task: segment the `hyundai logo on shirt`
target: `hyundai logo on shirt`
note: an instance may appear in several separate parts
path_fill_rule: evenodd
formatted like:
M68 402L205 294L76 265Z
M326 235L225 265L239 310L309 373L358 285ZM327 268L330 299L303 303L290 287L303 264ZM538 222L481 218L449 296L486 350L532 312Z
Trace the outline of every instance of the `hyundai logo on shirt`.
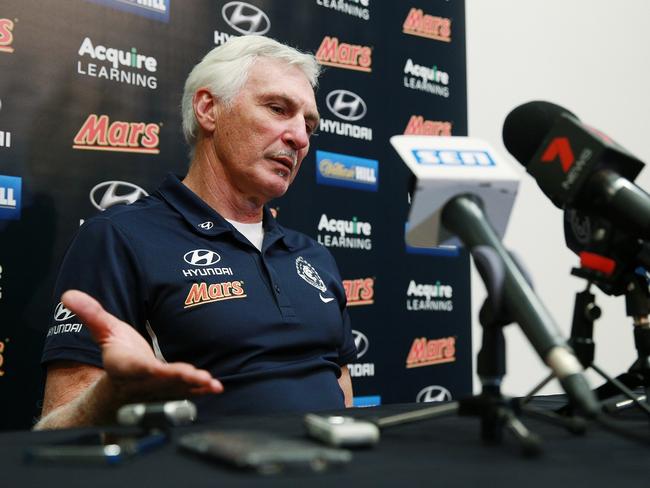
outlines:
M0 220L19 220L21 211L21 187L22 179L18 177L0 175Z

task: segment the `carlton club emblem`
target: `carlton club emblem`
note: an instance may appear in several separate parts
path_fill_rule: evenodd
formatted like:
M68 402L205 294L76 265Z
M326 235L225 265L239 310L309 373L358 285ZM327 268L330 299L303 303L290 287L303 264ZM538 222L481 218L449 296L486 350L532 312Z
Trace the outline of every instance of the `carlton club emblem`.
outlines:
M309 284L320 291L319 296L324 303L329 303L335 299L332 297L323 297L322 293L326 292L327 288L319 275L313 266L302 257L298 257L296 260L296 270L299 276Z

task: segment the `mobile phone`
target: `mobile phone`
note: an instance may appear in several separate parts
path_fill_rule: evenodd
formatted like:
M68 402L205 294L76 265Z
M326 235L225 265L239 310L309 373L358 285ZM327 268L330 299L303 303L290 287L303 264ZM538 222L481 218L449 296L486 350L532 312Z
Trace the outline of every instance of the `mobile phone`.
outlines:
M307 414L304 418L304 423L310 437L314 438L328 445L340 447L365 447L373 445L379 441L380 433L378 426L371 422L363 420L359 420L349 416L322 416L314 414Z
M145 431L134 433L102 431L75 436L55 443L27 447L25 454L26 462L45 462L107 464L112 465L118 464L128 459L147 452L165 443L169 439L166 433L159 431Z
M227 464L233 467L250 470L266 475L298 470L320 471L349 462L352 458L350 451L319 446L303 440L286 438L266 432L234 430L230 431L207 431L189 434L180 438L178 444L181 449L197 454L208 459Z

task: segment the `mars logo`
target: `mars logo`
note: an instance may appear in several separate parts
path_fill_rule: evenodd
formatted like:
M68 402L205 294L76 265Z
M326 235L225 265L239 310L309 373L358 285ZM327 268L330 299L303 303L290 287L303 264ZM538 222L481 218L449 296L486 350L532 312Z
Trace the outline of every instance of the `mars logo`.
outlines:
M425 120L423 116L419 115L412 115L404 131L404 135L422 135L445 136L452 136L452 123L445 121L437 121Z
M122 204L130 204L142 197L148 195L146 191L134 184L122 181L107 181L98 184L91 189L90 196L90 200L93 206L99 210L103 211L115 205Z
M416 402L422 403L437 402L443 402L452 400L452 396L450 392L445 388L441 386L437 385L432 385L424 388L417 394L416 398Z
M76 315L66 308L62 302L59 302L55 308L54 316L54 320L59 322L69 320Z
M347 306L353 306L370 305L374 303L374 278L362 278L358 279L343 280L343 285L345 290L347 301Z
M188 308L208 303L220 301L247 297L243 288L243 282L239 281L218 283L194 283L191 288L184 303L184 308Z
M335 67L366 72L371 72L372 58L371 60L372 51L370 47L345 43L339 43L338 38L334 37L325 36L316 54L317 61L321 64Z
M455 362L456 358L455 355L456 349L455 345L456 341L456 337L449 337L437 339L429 339L422 337L422 338L415 338L406 360L406 368L412 368L440 364L444 363Z
M403 32L408 34L445 42L451 42L451 19L440 17L424 14L423 10L415 8L411 8L403 25Z
M0 52L13 53L15 49L12 47L13 39L13 33L14 23L12 20L4 18L0 18Z
M159 141L160 125L153 123L115 121L110 123L108 115L90 114L74 138L73 149L124 152L151 154L159 154Z

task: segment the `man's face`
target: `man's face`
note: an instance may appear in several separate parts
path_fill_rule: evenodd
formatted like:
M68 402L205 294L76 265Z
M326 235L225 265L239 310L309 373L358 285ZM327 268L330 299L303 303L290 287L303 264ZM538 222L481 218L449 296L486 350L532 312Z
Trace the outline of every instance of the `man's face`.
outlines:
M313 89L302 71L281 61L265 58L258 58L251 67L248 78L230 107L226 107L219 101L216 106L217 116L213 142L217 158L221 163L229 184L241 194L262 204L285 193L296 175L309 147L309 137L318 125L318 114Z

